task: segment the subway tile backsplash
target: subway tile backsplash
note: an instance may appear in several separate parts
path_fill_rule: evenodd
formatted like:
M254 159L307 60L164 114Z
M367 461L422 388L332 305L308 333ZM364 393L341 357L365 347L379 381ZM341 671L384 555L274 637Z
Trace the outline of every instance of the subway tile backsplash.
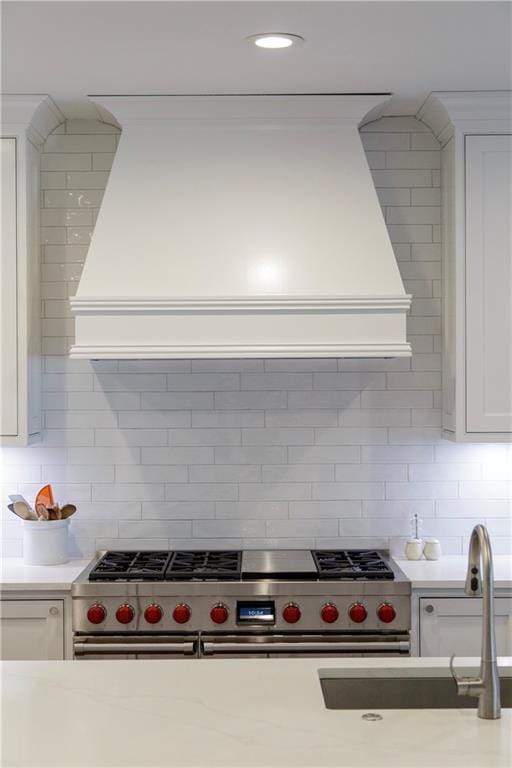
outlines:
M445 553L459 554L465 551L472 524L482 520L489 526L496 554L512 551L512 450L508 445L456 445L441 439L441 279L439 145L425 125L411 117L382 119L363 128L363 141L406 289L414 295L407 331L414 351L412 360L226 360L83 361L67 359L75 328L67 300L76 289L118 141L118 129L93 120L70 120L47 139L42 158L42 198L41 221L44 439L42 445L2 450L4 503L8 493L19 491L31 499L40 484L51 481L60 500L76 502L79 511L72 521L73 554L91 555L97 548L386 546L401 554L414 511L423 519L422 535L440 537ZM21 529L3 505L3 554L21 555Z

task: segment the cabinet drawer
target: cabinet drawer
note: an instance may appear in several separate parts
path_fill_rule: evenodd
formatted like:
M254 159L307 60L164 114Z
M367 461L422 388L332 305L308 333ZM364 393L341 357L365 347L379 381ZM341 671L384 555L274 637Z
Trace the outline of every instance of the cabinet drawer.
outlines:
M481 650L482 618L482 602L480 598L460 597L462 598L420 598L420 656L449 656L454 653L459 656L480 656ZM512 656L512 598L500 597L494 600L497 647L498 656Z
M5 599L0 602L0 635L1 659L6 660L64 660L64 641L63 600L9 600Z

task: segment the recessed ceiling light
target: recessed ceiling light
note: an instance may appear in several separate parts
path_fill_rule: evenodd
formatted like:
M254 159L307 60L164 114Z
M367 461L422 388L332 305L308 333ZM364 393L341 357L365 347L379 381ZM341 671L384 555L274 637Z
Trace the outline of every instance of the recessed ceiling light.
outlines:
M285 33L265 33L250 36L247 39L252 42L258 47L268 49L281 49L288 48L296 44L300 44L304 42L304 38L298 35Z

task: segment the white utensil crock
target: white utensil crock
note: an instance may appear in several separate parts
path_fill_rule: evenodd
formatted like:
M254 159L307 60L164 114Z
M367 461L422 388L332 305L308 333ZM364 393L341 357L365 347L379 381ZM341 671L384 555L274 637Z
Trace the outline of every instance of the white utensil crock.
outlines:
M24 562L28 565L55 565L69 562L68 539L69 519L64 520L44 521L23 521L23 542Z

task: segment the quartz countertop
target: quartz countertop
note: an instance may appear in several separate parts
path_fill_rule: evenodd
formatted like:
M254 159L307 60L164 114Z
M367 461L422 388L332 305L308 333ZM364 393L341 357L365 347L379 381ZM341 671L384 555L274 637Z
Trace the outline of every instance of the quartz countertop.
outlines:
M0 567L0 588L2 592L13 591L70 591L72 583L89 563L91 559L76 559L60 565L44 566L37 566L25 565L22 558L3 558Z
M361 710L338 711L325 709L319 679L319 670L335 670L335 674L370 675L381 669L448 673L448 659L270 659L50 662L3 662L0 667L2 686L2 767L93 768L133 767L216 768L349 768L509 768L512 758L512 709L504 709L500 721L480 720L475 709L429 710L384 710L380 722L364 721ZM458 671L478 671L478 660L458 659ZM501 659L500 664L512 674L512 659Z
M396 559L397 564L410 580L413 589L433 588L438 589L456 589L464 587L467 567L467 555L462 556L445 556L436 561L429 561L425 559L414 561ZM493 557L494 565L494 580L495 588L512 589L512 556L500 555Z

